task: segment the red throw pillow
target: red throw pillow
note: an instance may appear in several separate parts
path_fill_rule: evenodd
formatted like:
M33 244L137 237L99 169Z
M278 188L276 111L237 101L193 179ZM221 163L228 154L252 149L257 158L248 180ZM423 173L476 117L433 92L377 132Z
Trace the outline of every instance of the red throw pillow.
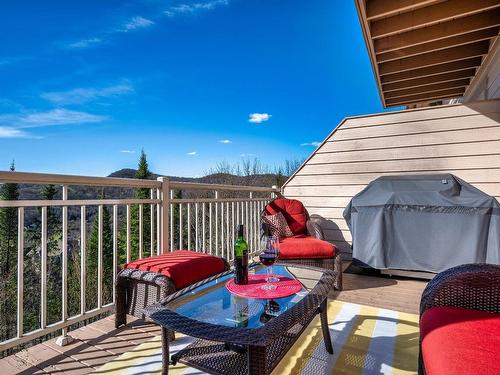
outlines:
M263 221L269 225L270 230L271 234L280 238L294 236L288 225L286 220L284 216L281 212L279 212L273 215L264 215Z

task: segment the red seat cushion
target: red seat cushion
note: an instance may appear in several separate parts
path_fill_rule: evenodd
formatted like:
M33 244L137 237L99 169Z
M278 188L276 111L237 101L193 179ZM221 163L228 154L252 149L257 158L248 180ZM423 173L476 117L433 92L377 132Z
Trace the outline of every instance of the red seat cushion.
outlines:
M223 259L208 254L195 252L184 250L179 250L173 252L151 257L145 258L131 262L125 265L124 268L155 272L160 273L168 277L174 282L176 289L180 289L199 281L224 271L225 265Z
M435 307L425 311L421 318L420 326L422 341L422 353L427 375L444 375L451 374L455 375L476 374L500 374L500 314L496 314L485 312L454 307Z
M312 258L321 259L334 257L336 253L336 249L334 245L328 242L310 236L302 235L296 235L298 236L288 237L280 239L279 257L283 259Z
M308 215L306 209L300 201L294 199L278 198L270 202L267 206L265 210L268 214L273 215L279 212L283 214L287 222L289 227L294 235L305 234L307 233L306 223L308 218Z

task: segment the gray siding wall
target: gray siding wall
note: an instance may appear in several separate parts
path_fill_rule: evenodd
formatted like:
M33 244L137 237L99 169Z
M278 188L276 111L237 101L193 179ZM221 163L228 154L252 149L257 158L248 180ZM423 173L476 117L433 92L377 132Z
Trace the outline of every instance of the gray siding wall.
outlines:
M500 98L500 38L497 38L489 53L475 77L466 91L464 95L464 102L483 100Z
M328 240L335 244L344 254L345 259L350 256L351 235L341 213L352 197L374 179L382 175L419 173L451 173L471 183L485 192L500 200L500 99L473 103L426 108L357 117L347 118L337 127L288 181L283 188L283 194L287 197L301 200L312 215L318 215L323 218L322 225Z

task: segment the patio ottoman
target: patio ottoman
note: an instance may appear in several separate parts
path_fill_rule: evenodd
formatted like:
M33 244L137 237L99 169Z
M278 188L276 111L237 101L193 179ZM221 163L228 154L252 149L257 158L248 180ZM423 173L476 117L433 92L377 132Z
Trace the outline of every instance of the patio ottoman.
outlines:
M198 282L229 269L229 265L224 259L207 254L185 250L179 250L173 252L141 259L125 264L122 270L118 273L115 286L116 290L116 305L115 324L116 328L126 324L126 315L129 314L141 319L146 319L143 309L147 306L157 302L178 290Z

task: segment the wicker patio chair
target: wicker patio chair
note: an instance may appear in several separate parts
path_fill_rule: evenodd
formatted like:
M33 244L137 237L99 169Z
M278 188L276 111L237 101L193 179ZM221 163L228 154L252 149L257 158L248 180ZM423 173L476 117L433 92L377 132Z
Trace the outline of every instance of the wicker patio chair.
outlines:
M340 254L337 248L332 244L324 240L325 236L319 223L311 219L309 213L301 202L297 200L279 197L268 203L265 207L261 214L263 231L267 224L263 216L272 215L281 212L285 218L293 236L280 239L280 250L279 263L294 264L316 267L333 270L336 274L335 287L336 290L342 290L342 263Z
M440 273L432 279L426 287L422 295L420 306L420 318L428 310L434 307L457 307L467 309L500 314L500 265L484 264L466 264L451 268ZM422 352L422 336L420 342L419 365L419 374L426 374Z

